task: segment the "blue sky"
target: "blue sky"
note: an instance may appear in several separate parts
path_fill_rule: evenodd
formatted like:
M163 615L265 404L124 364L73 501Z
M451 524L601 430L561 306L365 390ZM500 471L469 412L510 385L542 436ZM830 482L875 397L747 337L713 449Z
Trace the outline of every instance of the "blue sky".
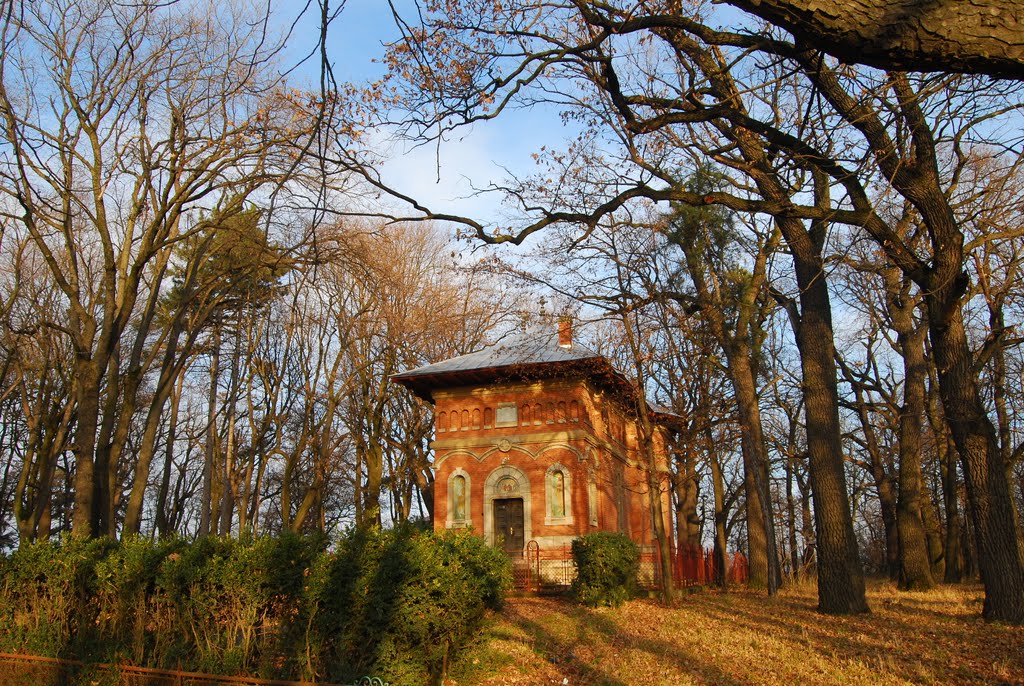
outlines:
M441 145L410 149L407 145L389 146L390 162L384 167L385 179L397 189L428 204L432 209L488 219L500 212L498 197L493 194L478 195L473 190L505 177L505 169L525 174L534 168L533 152L542 145L560 147L568 134L554 111L509 111L496 121L467 128ZM399 36L386 0L347 0L341 14L331 27L329 52L335 77L339 82L366 82L384 74L379 60L383 57L385 44ZM288 43L286 62L291 64L305 56L317 40L316 9L312 6L307 16L301 20ZM295 74L301 85L314 86L318 77L318 63L312 59ZM285 23L288 11L298 11L297 7L289 6L278 11L281 23ZM404 0L398 4L408 6L412 3Z
M383 169L385 181L394 188L425 203L434 210L469 216L482 221L500 221L502 210L498 194L479 194L475 190L500 181L510 174L527 175L537 168L532 156L542 145L552 149L563 149L573 132L564 126L555 109L538 107L531 110L506 111L496 120L460 130L458 135L440 144L413 149L401 144L387 146L390 160ZM381 76L384 71L380 61L384 54L384 44L399 37L387 0L345 0L343 11L331 26L329 54L336 79L340 82L365 82ZM293 34L286 59L295 61L308 52L317 40L317 10L314 4ZM742 23L744 15L727 6L725 10L718 6L714 11L719 23ZM314 85L318 76L318 63L314 58L296 75ZM395 0L410 21L416 17L414 0ZM279 7L279 12L298 12L296 4ZM331 0L336 5L342 0Z

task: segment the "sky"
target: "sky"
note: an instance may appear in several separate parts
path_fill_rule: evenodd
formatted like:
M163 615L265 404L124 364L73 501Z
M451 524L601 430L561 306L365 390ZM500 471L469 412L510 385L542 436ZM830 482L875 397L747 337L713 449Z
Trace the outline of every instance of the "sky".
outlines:
M388 150L389 162L383 166L383 177L391 186L439 211L492 220L501 212L498 194L480 194L474 190L505 178L507 171L526 174L535 168L535 162L531 155L541 146L562 147L569 134L554 111L508 111L495 121L466 128L442 144L413 148L405 144L381 146ZM336 81L359 83L371 81L385 73L381 62L387 42L395 40L399 35L386 0L347 0L341 13L330 29L329 55ZM317 39L315 8L302 18L289 41L285 61L290 64L303 58ZM314 85L319 74L319 65L314 58L296 71L296 77ZM412 3L406 0L396 2L407 11ZM285 24L286 10L279 13Z

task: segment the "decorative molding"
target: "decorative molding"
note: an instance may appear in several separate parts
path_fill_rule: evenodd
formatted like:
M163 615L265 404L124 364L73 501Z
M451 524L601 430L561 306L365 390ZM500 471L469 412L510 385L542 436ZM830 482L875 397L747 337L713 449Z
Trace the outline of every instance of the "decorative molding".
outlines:
M431 447L436 451L495 446L497 441L503 439L508 440L514 446L520 446L524 444L564 442L576 440L584 440L593 445L597 445L601 442L589 430L581 429L574 429L567 431L541 431L534 433L518 433L504 436L496 440L496 436L467 438L445 438L432 440Z
M511 393L520 394L526 392L546 392L567 389L578 389L581 384L581 379L559 379L557 380L544 380L526 383L493 384L487 387L473 386L466 386L454 389L436 390L432 392L435 401L440 400L457 399L469 397L484 397L498 395L505 395Z

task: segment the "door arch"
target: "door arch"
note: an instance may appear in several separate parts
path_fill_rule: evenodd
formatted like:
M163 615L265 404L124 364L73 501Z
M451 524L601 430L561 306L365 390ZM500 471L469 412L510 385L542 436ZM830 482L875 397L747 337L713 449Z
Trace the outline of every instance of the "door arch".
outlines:
M484 484L483 512L484 518L484 537L488 544L492 546L496 544L498 537L495 526L494 501L509 498L522 498L523 504L523 525L524 545L533 539L532 526L532 501L529 480L521 470L511 465L502 465L491 472L487 477Z

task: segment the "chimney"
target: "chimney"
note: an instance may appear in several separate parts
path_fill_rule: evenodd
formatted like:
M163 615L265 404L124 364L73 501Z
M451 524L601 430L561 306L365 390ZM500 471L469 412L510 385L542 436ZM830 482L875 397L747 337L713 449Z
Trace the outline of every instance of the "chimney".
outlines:
M558 326L558 330L559 346L566 349L571 349L573 344L572 319L568 316L564 316L559 319Z

